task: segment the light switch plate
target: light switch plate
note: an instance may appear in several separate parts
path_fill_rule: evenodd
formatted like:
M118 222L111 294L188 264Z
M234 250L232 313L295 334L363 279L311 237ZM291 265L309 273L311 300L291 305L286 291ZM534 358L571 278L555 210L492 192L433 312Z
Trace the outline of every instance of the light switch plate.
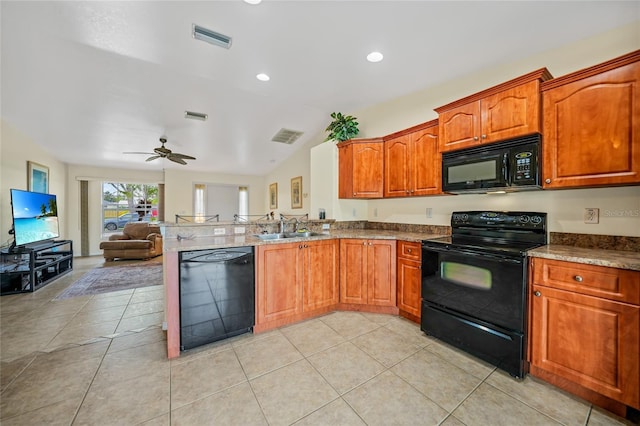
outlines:
M244 234L245 232L245 227L234 227L234 233L237 234Z
M326 223L324 224L322 224L322 230L330 230L330 224Z
M225 235L225 228L215 228L214 231L214 235Z

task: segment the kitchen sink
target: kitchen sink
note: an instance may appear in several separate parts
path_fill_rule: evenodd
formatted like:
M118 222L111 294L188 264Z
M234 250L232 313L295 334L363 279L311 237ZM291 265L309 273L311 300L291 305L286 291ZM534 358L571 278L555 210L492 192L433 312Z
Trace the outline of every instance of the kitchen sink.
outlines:
M311 237L325 235L320 233L307 231L303 232L282 233L260 234L254 235L262 240L275 240L289 238L307 238Z

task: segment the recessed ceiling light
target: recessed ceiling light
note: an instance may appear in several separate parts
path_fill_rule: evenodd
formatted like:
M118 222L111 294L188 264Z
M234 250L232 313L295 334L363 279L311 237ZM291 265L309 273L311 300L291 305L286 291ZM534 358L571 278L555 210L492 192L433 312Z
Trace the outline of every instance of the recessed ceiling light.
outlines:
M370 62L380 62L383 58L383 57L382 53L376 51L369 53L367 56L367 60Z
M270 79L270 78L267 74L261 73L256 75L256 78L261 81L269 81Z
M255 5L260 4L262 0L244 0L244 2L251 5Z

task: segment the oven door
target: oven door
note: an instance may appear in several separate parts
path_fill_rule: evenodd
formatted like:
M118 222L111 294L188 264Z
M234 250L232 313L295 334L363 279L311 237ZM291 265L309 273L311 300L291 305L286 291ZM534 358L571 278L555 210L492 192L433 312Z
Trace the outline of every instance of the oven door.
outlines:
M526 297L526 263L523 257L513 257L487 254L480 251L459 249L441 245L437 247L423 246L422 289L422 298L431 304L510 330L524 332L524 316Z

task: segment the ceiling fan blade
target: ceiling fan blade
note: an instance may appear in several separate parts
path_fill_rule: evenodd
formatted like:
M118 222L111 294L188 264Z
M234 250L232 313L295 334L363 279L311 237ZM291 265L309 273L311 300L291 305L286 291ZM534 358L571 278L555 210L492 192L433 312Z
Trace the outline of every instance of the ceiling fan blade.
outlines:
M184 160L180 158L176 158L173 156L167 156L167 160L168 159L172 161L183 165L187 165L187 164Z
M146 161L149 162L159 158L163 158L162 157L158 155L154 155L154 156L147 158Z
M172 151L164 147L157 147L159 148L155 148L154 151L157 155L164 156L165 156L171 153Z
M172 153L167 155L170 156L177 158L187 159L191 160L195 160L197 158L188 155L177 153Z
M155 155L154 153L150 152L123 152L123 154L140 154L151 155Z

